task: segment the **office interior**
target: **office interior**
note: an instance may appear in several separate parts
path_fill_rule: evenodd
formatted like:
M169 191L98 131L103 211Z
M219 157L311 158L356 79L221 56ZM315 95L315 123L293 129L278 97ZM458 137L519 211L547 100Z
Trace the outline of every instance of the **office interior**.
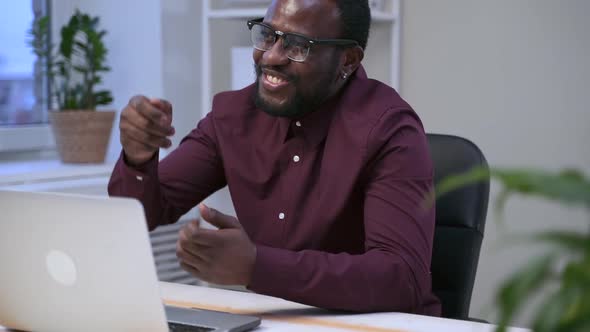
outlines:
M590 176L590 108L588 101L590 82L590 19L590 0L556 0L481 0L403 0L399 17L399 56L398 91L413 107L422 119L427 132L459 135L472 141L482 150L490 166L534 168L553 171L571 168ZM54 26L63 23L75 8L100 16L103 27L109 31L106 39L112 71L105 75L103 84L113 91L114 101L110 108L121 111L131 96L138 94L168 99L174 106L173 124L178 134L173 137L173 146L177 145L207 112L203 107L203 14L200 0L54 0L51 9ZM588 231L588 211L537 199L512 197L501 217L494 209L494 199L500 191L499 185L492 181L486 227L469 314L495 322L490 303L500 283L518 267L549 248L530 244L505 246L508 234L554 229ZM230 20L211 24L213 66L232 68L231 55L216 43L247 36L245 21ZM55 148L47 147L40 149L0 149L0 181L14 171L14 166L55 159ZM369 40L371 68L393 68L390 35L378 29ZM107 164L115 161L121 154L116 122L107 154ZM232 208L226 192L209 199L210 204L231 214ZM220 89L229 82L212 74L211 90ZM513 325L526 326L530 313L524 310Z

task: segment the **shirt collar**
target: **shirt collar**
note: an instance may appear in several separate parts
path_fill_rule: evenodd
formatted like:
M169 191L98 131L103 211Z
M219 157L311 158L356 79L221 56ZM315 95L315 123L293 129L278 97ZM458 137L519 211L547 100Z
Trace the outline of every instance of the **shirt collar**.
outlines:
M306 141L313 146L315 146L323 141L327 135L332 119L335 113L342 108L341 102L343 101L342 94L346 94L352 82L348 82L344 88L334 96L327 101L317 110L307 114L300 118L291 119L287 118L279 118L279 123L285 142L290 129L294 134L302 133ZM350 76L350 81L368 78L362 65Z

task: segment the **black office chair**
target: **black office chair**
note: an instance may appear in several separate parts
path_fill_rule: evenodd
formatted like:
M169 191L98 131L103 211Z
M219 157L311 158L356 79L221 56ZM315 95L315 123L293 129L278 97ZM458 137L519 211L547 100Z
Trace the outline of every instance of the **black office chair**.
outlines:
M436 200L436 221L431 268L434 293L438 296L442 303L442 315L447 318L462 319L468 319L469 309L483 236L488 204L489 190L489 178L487 180L450 192ZM434 165L435 177L435 184L450 175L461 174L475 167L488 167L482 152L475 144L461 137L437 134L427 134L430 150Z

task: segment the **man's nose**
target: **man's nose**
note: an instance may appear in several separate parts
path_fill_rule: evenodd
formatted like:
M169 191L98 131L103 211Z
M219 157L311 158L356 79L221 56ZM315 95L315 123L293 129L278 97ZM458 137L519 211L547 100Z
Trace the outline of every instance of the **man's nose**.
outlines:
M269 50L265 51L263 55L263 58L266 65L284 65L289 63L290 61L286 55L286 51L283 45L283 40L279 37Z

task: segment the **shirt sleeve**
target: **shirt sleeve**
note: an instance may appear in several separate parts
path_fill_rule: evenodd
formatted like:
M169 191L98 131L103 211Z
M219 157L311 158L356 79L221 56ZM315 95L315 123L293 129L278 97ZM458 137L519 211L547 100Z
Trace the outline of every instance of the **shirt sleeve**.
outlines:
M258 245L256 262L249 289L261 293L325 308L354 311L399 311L424 314L438 315L438 302L431 294L431 280L429 271L434 227L434 208L425 206L425 198L433 188L433 171L425 135L419 121L412 112L382 118L370 134L367 151L370 158L368 165L368 179L365 186L364 205L365 253L356 255L341 253L337 254L311 250L293 251Z
M159 163L157 155L147 163L138 167L133 167L127 164L122 153L113 170L108 187L109 195L135 198L141 201L143 205L149 229L153 230L159 225L167 224L175 222L197 204L211 194L226 185L222 162L218 150L215 138L215 133L211 114L202 120L192 132L183 139L178 147Z

